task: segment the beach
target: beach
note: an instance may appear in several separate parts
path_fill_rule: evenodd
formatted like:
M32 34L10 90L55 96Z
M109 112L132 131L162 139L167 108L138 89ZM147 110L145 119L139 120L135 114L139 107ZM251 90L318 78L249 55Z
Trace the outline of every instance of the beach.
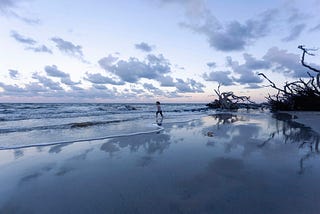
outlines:
M320 112L308 111L300 111L302 112L296 111L292 111L294 112L285 112L292 115L294 121L304 124L305 126L312 127L314 131L320 133L320 121L319 123L320 116Z
M194 106L187 111L179 112L175 109L169 112L164 111L164 118L161 126L155 124L154 113L150 110L143 119L132 120L110 126L104 123L88 127L86 122L83 128L79 121L73 122L79 126L61 131L61 135L52 137L52 133L57 134L57 129L24 131L9 132L3 133L0 139L3 144L0 153L0 213L219 213L319 213L320 188L317 184L320 178L320 158L318 150L319 138L319 113L297 112L293 113L283 112L276 114L259 110L231 112L204 111L200 105L196 112ZM22 143L19 134L25 135L27 143ZM80 137L66 136L81 133ZM5 142L7 136L16 136ZM34 135L40 138L32 142ZM9 142L13 142L14 147L10 147Z

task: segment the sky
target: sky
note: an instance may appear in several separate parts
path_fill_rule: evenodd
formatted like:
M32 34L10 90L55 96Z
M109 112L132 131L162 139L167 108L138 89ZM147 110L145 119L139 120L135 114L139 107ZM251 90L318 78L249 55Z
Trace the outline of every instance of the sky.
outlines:
M217 98L214 91L220 85L220 92L232 91L239 96L249 96L254 102L265 102L268 96L276 93L259 73L263 73L279 87L283 86L286 82L308 77L307 70L300 63L302 53L298 46L303 45L308 48L317 49L320 45L320 0L271 0L267 1L251 0L108 0L93 0L89 1L79 0L57 1L31 0L0 0L0 102L98 102L129 103L151 103L157 100L168 103L208 103ZM319 56L320 51L315 51L315 56L306 56L306 62L316 68L320 67Z

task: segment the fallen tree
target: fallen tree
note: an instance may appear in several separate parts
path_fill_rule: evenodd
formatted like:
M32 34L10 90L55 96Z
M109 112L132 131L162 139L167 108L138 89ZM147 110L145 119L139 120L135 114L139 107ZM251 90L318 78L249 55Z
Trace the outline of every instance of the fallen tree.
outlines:
M270 84L269 86L277 90L277 94L271 96L270 93L267 99L269 104L272 110L301 110L299 111L307 110L320 111L320 70L313 67L305 62L305 56L308 55L314 56L314 54L310 52L316 49L308 49L301 45L298 48L302 50L301 64L316 74L312 75L311 73L307 71L309 78L308 80L300 79L296 81L287 83L281 88L277 87L275 83L270 80L265 74L259 72L259 75L266 79Z
M220 87L221 85L219 83L217 90L215 88L214 91L218 97L218 99L216 99L212 102L206 105L209 106L207 107L218 109L216 108L223 109L227 109L229 110L241 108L257 108L257 104L256 104L250 100L250 97L246 96L238 96L236 95L232 92L220 92Z

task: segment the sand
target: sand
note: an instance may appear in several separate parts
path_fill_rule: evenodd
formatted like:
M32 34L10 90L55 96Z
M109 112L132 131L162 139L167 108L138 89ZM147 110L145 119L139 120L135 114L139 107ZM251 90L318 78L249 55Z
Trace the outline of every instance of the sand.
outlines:
M320 160L315 143L319 135L307 128L285 121L276 120L269 113L238 113L214 115L179 124L167 123L165 118L162 125L164 129L156 133L145 134L67 144L0 151L0 213L149 213L292 213L319 213L320 188L317 184L320 178ZM318 130L319 113L294 113L299 117L294 121L301 122Z
M285 112L291 114L293 117L293 121L297 121L295 122L301 123L307 126L312 128L312 129L320 134L320 112L315 112L309 111L303 112L296 111L292 112Z

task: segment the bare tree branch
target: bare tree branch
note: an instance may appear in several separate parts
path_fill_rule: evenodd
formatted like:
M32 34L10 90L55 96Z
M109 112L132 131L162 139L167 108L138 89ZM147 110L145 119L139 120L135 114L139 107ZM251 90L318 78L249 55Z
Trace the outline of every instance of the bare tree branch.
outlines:
M307 51L315 51L315 49L307 49L302 45L301 45L297 47L303 51L303 52L301 60L301 64L311 70L315 72L320 73L320 70L319 70L308 65L304 62L305 58L305 54L307 54L313 56L315 55Z

